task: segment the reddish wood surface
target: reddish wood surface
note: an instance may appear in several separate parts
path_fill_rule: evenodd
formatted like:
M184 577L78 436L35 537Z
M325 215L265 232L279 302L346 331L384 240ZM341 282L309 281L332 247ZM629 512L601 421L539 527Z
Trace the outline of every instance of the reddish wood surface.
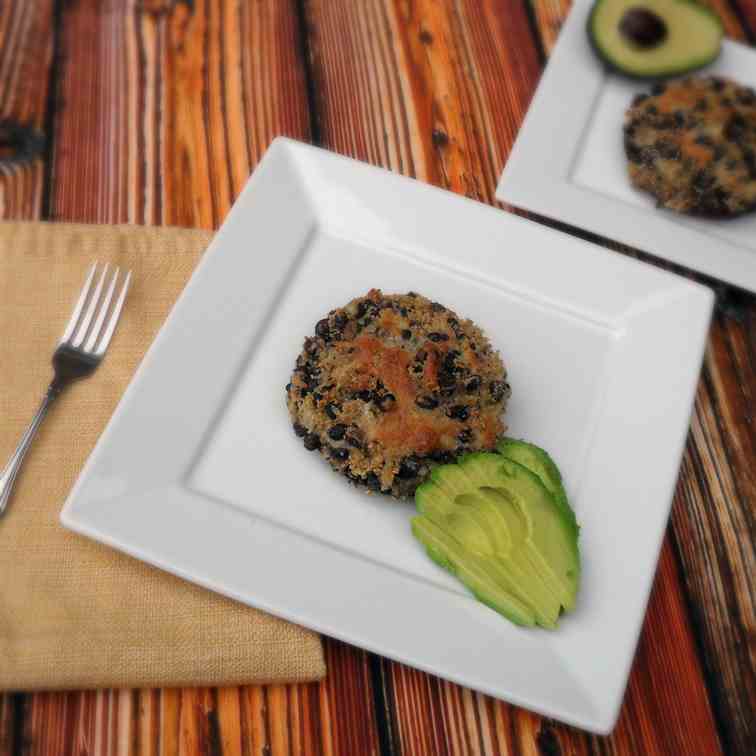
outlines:
M59 2L57 19L51 13L53 2L0 3L0 113L49 129L51 159L0 173L0 216L39 217L44 211L61 220L146 223L217 227L270 140L280 133L307 140L490 203L498 178L568 6L564 0L361 0L123 0ZM756 448L752 420L756 382L756 299L732 294L714 323L669 530L619 725L610 738L597 738L326 638L329 678L322 684L201 689L43 693L22 697L0 696L0 754L254 754L484 753L489 754L747 754L754 741L752 640L754 631L752 510L756 495ZM756 16L750 1L711 0L731 36L743 39ZM53 97L48 91L54 46Z

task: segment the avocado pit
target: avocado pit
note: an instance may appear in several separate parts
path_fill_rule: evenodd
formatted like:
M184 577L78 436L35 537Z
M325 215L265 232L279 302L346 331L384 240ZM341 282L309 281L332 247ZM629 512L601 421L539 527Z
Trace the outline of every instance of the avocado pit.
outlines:
M627 10L620 19L619 26L620 32L629 43L641 49L649 49L660 45L668 36L667 26L661 17L648 9L640 7L634 7Z

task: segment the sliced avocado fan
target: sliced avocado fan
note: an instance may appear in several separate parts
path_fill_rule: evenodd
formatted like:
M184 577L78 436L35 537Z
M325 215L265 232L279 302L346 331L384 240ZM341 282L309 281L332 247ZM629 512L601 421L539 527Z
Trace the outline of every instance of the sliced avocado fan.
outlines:
M713 11L693 0L597 0L588 19L588 34L594 48L600 57L611 67L628 75L641 78L655 78L676 75L695 70L709 64L719 55L723 33L722 22Z
M518 625L555 628L561 612L574 608L580 575L580 561L577 543L578 528L555 465L543 450L524 442L506 440L501 446L508 455L482 452L466 455L458 463L438 466L415 493L418 515L412 519L412 531L432 559L466 585L479 600Z

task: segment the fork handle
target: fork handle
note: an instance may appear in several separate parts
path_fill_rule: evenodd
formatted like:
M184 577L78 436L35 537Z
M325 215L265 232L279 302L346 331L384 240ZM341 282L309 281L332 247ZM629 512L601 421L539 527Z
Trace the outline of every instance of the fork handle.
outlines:
M5 512L14 486L15 481L31 443L34 438L52 403L60 394L62 386L54 380L50 385L41 403L30 424L21 439L15 451L0 475L0 517Z

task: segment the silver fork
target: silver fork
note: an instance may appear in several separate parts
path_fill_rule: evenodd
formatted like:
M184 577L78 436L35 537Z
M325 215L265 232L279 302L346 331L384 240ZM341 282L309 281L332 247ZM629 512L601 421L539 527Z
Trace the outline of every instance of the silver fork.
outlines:
M54 377L35 415L6 466L0 475L0 517L6 509L16 478L33 439L54 400L74 381L90 376L100 364L112 338L124 304L131 277L131 271L126 273L115 302L111 307L119 278L120 270L116 268L107 285L108 265L104 266L94 285L98 264L94 263L91 267L69 321L53 355Z

